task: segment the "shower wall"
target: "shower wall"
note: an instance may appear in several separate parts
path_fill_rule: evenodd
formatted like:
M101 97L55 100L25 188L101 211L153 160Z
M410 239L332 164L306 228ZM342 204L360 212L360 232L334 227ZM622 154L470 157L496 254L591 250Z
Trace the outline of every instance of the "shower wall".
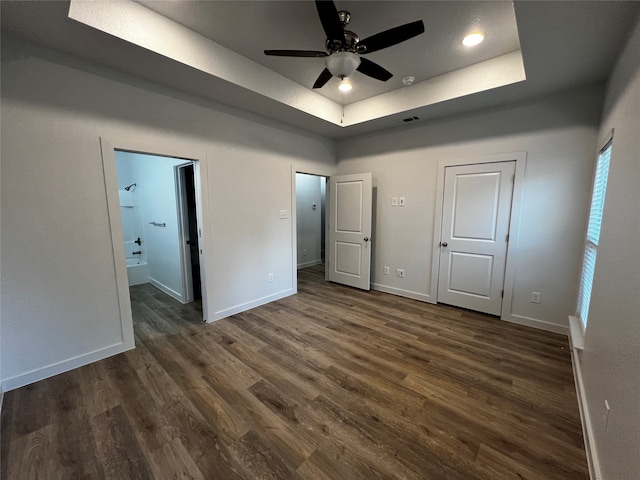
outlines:
M141 247L144 240L144 233L141 207L140 206L139 195L133 188L128 191L123 189L119 189L121 215L123 232L123 239L125 250L125 258L136 258L142 261L146 261L146 251ZM139 254L134 254L134 252L143 252ZM136 243L138 240L140 244Z

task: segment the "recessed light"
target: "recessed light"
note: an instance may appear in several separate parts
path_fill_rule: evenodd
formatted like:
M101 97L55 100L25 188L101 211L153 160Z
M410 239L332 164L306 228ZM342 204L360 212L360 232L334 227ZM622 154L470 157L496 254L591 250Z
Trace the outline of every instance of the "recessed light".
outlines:
M466 36L465 36L462 43L466 46L469 47L477 45L483 41L484 40L484 36L482 33L478 32L474 32L470 34Z
M338 89L342 92L348 92L352 89L352 85L351 84L347 78L344 78L340 83L338 87Z

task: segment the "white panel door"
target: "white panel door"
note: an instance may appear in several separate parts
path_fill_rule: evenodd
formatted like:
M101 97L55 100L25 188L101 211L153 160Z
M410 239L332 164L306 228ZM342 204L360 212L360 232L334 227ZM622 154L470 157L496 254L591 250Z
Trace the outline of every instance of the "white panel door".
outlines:
M328 234L329 252L327 260L328 276L330 281L366 290L370 290L371 236L372 214L372 173L339 176L330 178L329 189L329 225Z
M445 171L445 179L438 287L438 302L496 315L501 315L503 289L515 168L515 162L502 162L449 167Z

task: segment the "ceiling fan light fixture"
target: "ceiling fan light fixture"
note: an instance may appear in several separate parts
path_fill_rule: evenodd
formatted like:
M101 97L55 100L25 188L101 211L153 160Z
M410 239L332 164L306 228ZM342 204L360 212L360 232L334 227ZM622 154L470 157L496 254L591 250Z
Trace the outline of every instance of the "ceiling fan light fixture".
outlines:
M484 35L480 32L476 31L465 36L462 42L465 46L469 47L477 45L481 43L484 39Z
M338 87L339 90L344 93L348 92L352 89L352 85L348 79L349 78L343 78L339 84Z
M326 68L330 71L332 75L341 78L349 77L354 73L360 64L360 60L359 56L351 52L343 51L341 52L335 52L326 58Z

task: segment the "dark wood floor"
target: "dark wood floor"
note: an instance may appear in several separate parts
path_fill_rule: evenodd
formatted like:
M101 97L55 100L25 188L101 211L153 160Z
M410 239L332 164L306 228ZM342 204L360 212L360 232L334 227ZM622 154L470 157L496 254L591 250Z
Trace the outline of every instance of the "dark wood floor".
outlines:
M151 478L254 479L586 479L588 475L566 337L506 323L491 317L445 306L435 306L378 292L363 292L324 282L318 267L299 271L299 294L212 324L201 324L199 307L182 305L147 284L131 288L137 349L5 394L2 416L2 479L65 479L78 478L141 479Z

